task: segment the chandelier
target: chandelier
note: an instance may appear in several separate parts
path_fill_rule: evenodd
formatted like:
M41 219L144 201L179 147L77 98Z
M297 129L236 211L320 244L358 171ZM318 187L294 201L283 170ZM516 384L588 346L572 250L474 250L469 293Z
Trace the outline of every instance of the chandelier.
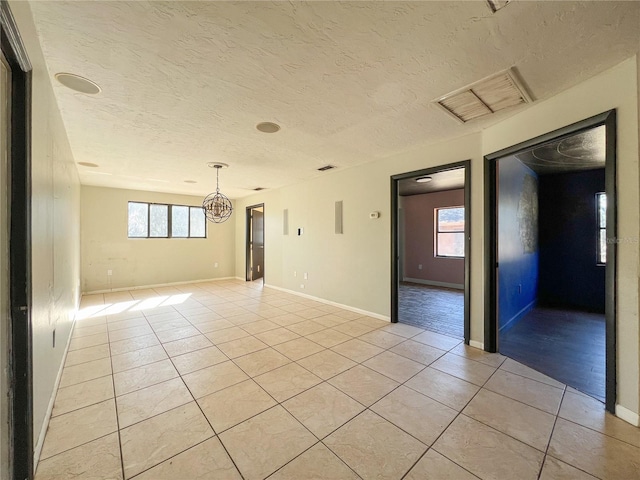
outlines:
M208 167L216 169L216 192L208 195L203 201L202 208L205 215L208 220L214 223L221 223L227 220L231 216L233 208L230 200L224 194L220 193L219 184L219 169L228 167L228 164L209 162Z

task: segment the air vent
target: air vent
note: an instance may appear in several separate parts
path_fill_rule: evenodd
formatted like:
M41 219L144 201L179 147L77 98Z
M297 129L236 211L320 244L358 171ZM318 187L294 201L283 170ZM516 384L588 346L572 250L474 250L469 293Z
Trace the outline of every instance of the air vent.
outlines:
M487 3L489 7L492 11L494 13L503 8L511 2L511 0L486 0Z
M257 187L252 190L256 191L260 191L266 189L263 187Z
M327 165L322 167L321 167L316 170L321 171L325 171L330 170L336 168L335 166L331 165Z
M514 106L531 102L530 98L517 80L511 69L491 76L464 88L446 95L436 100L435 103L446 112L462 123Z

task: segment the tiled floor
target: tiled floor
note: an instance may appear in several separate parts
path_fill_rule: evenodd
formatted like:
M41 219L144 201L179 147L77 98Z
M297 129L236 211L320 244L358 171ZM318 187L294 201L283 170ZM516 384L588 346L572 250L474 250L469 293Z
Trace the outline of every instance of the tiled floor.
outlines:
M460 339L464 338L464 290L436 287L405 282L401 282L399 286L399 299L398 306L399 321L438 333L455 337Z
M391 324L309 300L238 281L221 281L201 284L85 297L73 338L35 479L243 479L475 479L640 479L640 430L604 412L600 403L514 361L462 345L455 339L403 324Z

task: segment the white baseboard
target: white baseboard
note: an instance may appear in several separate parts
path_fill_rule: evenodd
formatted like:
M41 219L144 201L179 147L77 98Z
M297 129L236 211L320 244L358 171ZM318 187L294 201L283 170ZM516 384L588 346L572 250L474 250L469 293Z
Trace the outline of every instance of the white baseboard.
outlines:
M271 285L265 284L265 287L281 291L319 302L330 305L350 311L372 317L378 319L390 322L390 317L361 309L347 305L342 304L318 297L291 290L284 288Z
M88 291L82 293L83 295L96 294L118 292L122 291L137 290L152 288L155 288L188 284L205 283L213 281L230 280L238 279L243 280L238 277L221 277L217 278L203 279L184 281L157 284L125 287L121 287L109 289Z
M484 344L483 342L479 342L474 340L470 340L469 343L470 346L476 348L480 349L484 351Z
M443 282L435 281L406 277L401 281L432 286L450 288L455 289L464 290L464 284L459 284Z
M615 409L615 413L617 417L627 422L636 427L640 426L640 415L618 404L616 404Z

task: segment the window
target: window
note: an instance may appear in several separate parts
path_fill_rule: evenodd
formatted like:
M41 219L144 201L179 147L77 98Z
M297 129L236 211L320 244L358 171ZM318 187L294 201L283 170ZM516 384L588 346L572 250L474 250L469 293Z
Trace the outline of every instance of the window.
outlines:
M447 207L445 208L435 208L435 214L436 226L435 230L436 242L435 255L438 257L464 257L465 254L464 249L465 245L464 238L465 222L464 207Z
M597 263L602 265L606 264L606 252L607 248L606 227L606 208L607 206L606 193L601 192L596 194L596 210L598 231L597 242Z
M135 202L128 202L128 238L206 238L206 223L204 213L201 207Z

